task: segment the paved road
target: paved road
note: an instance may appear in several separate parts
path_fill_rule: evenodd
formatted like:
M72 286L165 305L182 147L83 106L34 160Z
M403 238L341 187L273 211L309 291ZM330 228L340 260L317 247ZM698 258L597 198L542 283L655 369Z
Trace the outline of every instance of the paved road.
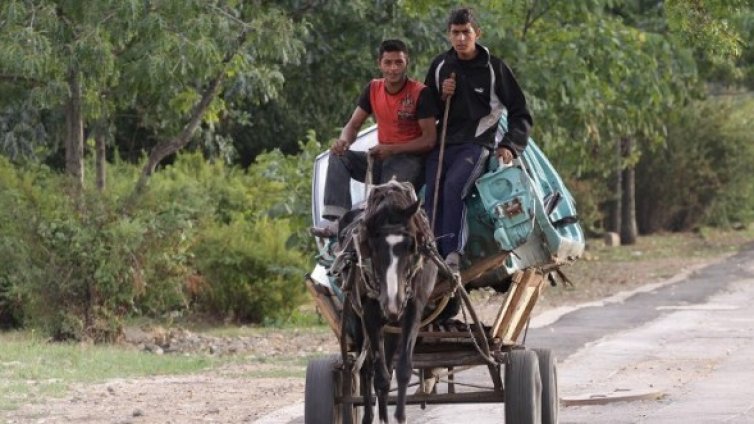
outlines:
M596 406L573 406L561 409L560 423L754 423L754 247L722 262L692 273L685 279L637 293L627 298L578 309L563 315L554 323L529 331L526 346L551 348L562 361L559 366L561 398L596 393L651 391L663 392L660 400L622 402ZM415 423L473 422L479 424L503 422L503 405L432 406L424 410L409 406L409 421ZM300 404L258 422L263 423L304 423ZM487 373L481 370L470 372L463 380L485 381Z

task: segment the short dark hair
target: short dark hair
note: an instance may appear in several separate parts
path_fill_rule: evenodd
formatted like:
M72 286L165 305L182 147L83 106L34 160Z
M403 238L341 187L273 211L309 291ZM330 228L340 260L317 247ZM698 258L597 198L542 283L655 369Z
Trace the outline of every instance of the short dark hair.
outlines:
M448 18L447 25L447 30L451 30L450 29L452 25L465 25L470 23L477 32L480 28L476 18L475 13L473 9L468 7L463 7L456 9L452 10Z
M385 52L404 52L408 57L409 53L406 44L402 40L396 39L388 39L381 42L379 47L378 56L378 60L382 58Z

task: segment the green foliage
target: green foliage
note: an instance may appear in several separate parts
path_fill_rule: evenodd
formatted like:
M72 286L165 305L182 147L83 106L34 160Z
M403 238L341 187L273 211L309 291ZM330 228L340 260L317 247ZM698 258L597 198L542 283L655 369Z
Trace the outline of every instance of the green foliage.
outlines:
M28 182L22 180L6 158L0 156L0 227L2 231L0 235L0 283L0 328L14 327L23 324L23 306L26 300L22 282L32 278L34 270L30 266L30 255L29 246L23 242L27 229L26 225L27 211L20 199L23 195L23 191L32 189Z
M149 188L125 214L123 206L140 171L137 166L117 161L108 168L108 193L95 192L90 178L81 194L73 196L66 178L40 166L19 167L0 156L0 267L0 315L5 323L39 328L59 339L107 341L118 339L124 318L135 316L159 317L169 313L189 313L200 310L251 322L282 321L304 300L302 277L311 264L309 238L303 236L308 221L311 162L320 148L313 135L302 148L308 153L291 157L272 151L247 171L219 162L208 162L199 154L185 154L152 178Z
M234 218L229 224L218 224L206 227L199 237L195 251L197 267L208 289L200 293L199 300L203 307L216 315L240 322L261 322L265 319L275 319L287 317L303 300L304 292L301 280L308 264L303 254L286 248L286 242L291 233L290 224L284 220L271 220L262 218L252 222Z
M596 236L602 233L604 229L602 225L604 218L598 201L607 197L606 188L601 182L583 178L581 179L571 179L566 181L566 185L573 196L575 200L580 224L587 235L588 236Z
M300 64L286 66L280 69L285 82L278 98L263 102L259 96L244 101L248 121L240 121L230 130L242 159L242 164L247 165L253 157L265 150L279 148L286 153L296 152L297 143L312 129L326 141L335 136L347 121L355 106L358 95L369 80L381 76L377 64L377 49L380 42L387 38L403 38L410 48L410 75L423 81L429 58L444 49L441 32L445 11L438 7L418 18L404 12L405 2L394 0L375 1L367 0L317 2L303 3L299 1L286 0L275 2L308 31L303 40L305 51Z
M260 322L265 319L278 318L302 302L301 278L309 261L305 260L311 237L302 238L306 217L310 210L309 195L312 157L320 148L313 136L303 148L307 153L297 156L286 156L277 151L264 155L246 172L219 162L206 162L200 154L183 155L172 165L153 177L148 191L140 201L139 210L151 210L169 220L180 219L186 221L180 236L165 246L166 236L152 237L163 244L149 250L168 252L174 255L157 268L163 274L155 276L145 275L147 281L163 281L163 288L153 291L152 295L171 293L170 288L183 288L176 293L189 306L191 300L197 308L243 321ZM166 311L171 303L157 302L156 311ZM147 305L155 302L146 296L140 303ZM258 306L268 301L272 306Z
M286 155L277 149L258 156L254 165L248 170L254 180L263 180L269 182L270 191L266 193L270 203L263 205L263 209L268 210L268 215L273 218L285 217L290 219L295 229L292 237L288 240L287 245L292 248L297 248L303 251L314 251L314 244L308 232L308 227L311 222L311 191L313 164L317 156L323 151L323 146L317 141L315 132L309 131L306 143L299 143L300 153L296 155Z
M0 93L11 92L15 95L0 97L0 108L8 104L17 109L24 105L33 109L32 119L24 118L21 125L0 115L0 147L11 153L33 151L41 137L30 137L29 131L40 126L39 112L60 111L71 97L73 75L79 78L82 91L82 114L85 128L114 126L118 115L135 115L138 128L157 138L172 137L184 127L200 96L210 82L222 74L225 78L228 96L215 97L200 119L204 124L204 142L215 143L214 128L233 105L241 100L256 104L269 101L278 95L284 80L280 66L296 63L303 50L300 40L306 32L306 27L295 23L282 9L268 2L243 2L219 0L172 0L146 3L138 0L105 0L94 2L51 1L47 0L36 2L11 0L0 3ZM60 126L48 132L62 132Z
M38 109L34 108L27 102L7 106L0 111L0 152L13 160L18 161L29 158L36 158L40 150L44 150L44 146L55 139L48 133ZM6 95L13 95L9 91Z
M751 177L754 173L754 131L750 117L754 110L754 101L748 99L736 101L713 99L693 104L679 113L670 124L666 145L654 152L643 157L637 169L637 214L641 231L650 232L662 229L686 230L703 225L728 226L733 223L748 223L754 219L754 181Z
M99 383L116 378L134 378L161 375L193 374L226 364L228 360L217 356L197 355L158 355L133 349L125 349L121 346L95 346L84 343L49 343L47 337L32 332L8 332L0 333L0 360L4 365L0 370L0 411L8 411L37 400L65 396L70 390L71 385L83 383Z

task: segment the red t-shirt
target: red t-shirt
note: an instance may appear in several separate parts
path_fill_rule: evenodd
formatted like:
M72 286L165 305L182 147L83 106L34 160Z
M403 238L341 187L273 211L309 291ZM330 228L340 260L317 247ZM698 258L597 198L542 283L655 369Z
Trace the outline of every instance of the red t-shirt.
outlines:
M367 85L362 93L358 105L368 113L372 114L377 122L379 144L401 144L419 137L422 132L417 120L436 116L434 103L431 99L431 92L427 86L409 78L400 91L393 94L387 92L384 79L374 79Z

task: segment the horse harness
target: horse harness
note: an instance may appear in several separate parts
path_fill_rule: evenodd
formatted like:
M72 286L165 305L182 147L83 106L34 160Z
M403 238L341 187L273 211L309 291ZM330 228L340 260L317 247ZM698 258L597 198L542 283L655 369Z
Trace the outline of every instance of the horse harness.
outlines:
M331 272L342 276L343 285L342 290L347 295L353 291L354 295L351 300L354 311L362 318L363 310L361 302L362 294L371 299L379 300L380 288L374 273L371 251L362 236L364 227L363 220L358 220L347 228L348 235L342 250L336 258L331 268ZM410 261L411 265L406 273L406 279L408 283L403 301L402 308L406 306L407 302L414 297L416 280L416 276L424 264L425 256L424 249L416 248L411 254ZM394 234L399 234L413 238L415 247L418 242L416 235L407 231L403 225L390 225L381 227L381 233ZM353 278L357 276L362 278Z

